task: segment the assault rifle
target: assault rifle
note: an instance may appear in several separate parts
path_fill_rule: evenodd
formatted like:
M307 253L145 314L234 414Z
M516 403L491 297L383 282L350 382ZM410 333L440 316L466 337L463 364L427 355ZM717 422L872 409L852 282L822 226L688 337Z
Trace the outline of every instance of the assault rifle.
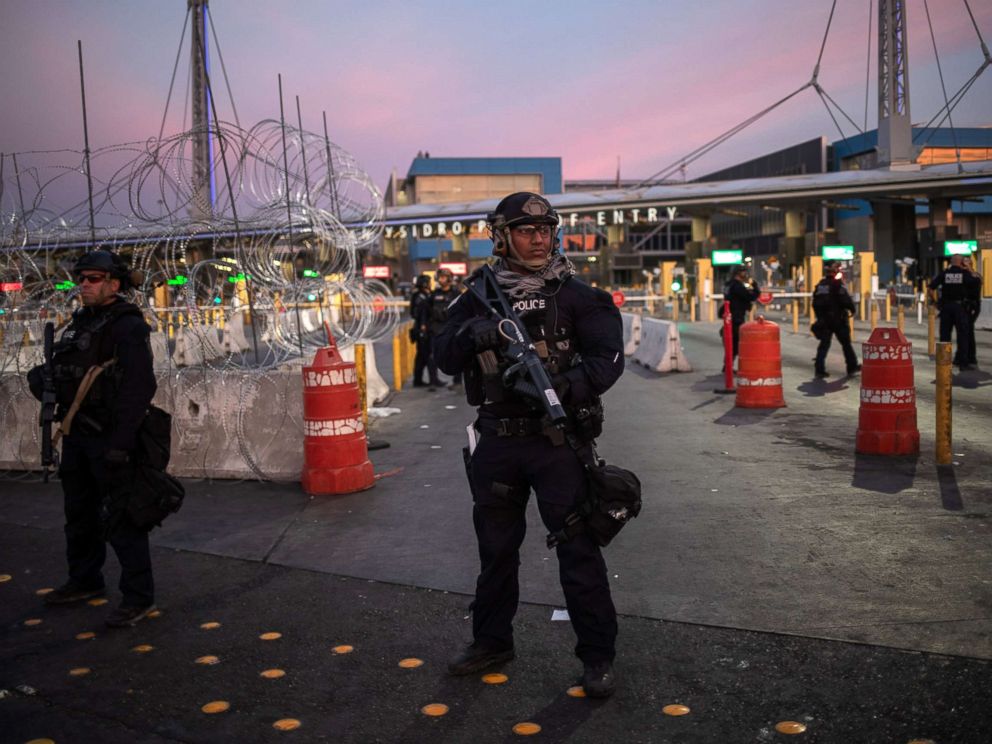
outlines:
M476 277L466 282L467 288L480 299L485 307L498 321L500 334L509 342L503 353L514 363L503 373L503 382L509 388L540 402L553 425L560 428L564 425L567 415L525 327L500 287L490 266L484 265ZM501 310L494 309L493 303L497 304Z
M42 403L39 421L41 429L41 462L43 469L43 479L47 484L49 477L49 468L57 465L57 456L52 445L52 425L54 420L56 404L56 396L53 361L54 341L54 323L49 321L44 325L44 362L42 366L42 376L43 386Z

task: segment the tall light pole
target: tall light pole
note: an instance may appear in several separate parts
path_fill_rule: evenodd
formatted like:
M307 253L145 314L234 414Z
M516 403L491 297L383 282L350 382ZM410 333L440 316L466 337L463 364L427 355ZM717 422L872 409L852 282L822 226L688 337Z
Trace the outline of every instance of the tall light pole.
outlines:
M913 163L915 156L912 140L912 128L910 114L910 103L906 7L906 0L878 0L878 162L879 166L904 165Z
M212 219L213 207L212 159L210 129L210 94L207 69L207 47L206 16L208 0L188 0L188 9L192 16L191 53L191 106L193 141L193 177L194 193L190 216L195 220L208 221Z

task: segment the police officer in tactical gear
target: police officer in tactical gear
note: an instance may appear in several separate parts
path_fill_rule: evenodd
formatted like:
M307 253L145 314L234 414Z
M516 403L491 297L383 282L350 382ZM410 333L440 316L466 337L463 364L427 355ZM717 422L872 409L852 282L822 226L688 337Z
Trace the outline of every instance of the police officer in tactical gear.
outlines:
M430 330L432 338L440 334L446 322L448 307L461 292L453 286L453 274L450 269L443 267L436 272L437 285L430 296ZM462 385L462 376L460 372L455 374L448 389L454 389Z
M968 343L969 355L965 360L966 365L977 366L977 348L975 332L975 325L980 314L981 310L982 275L975 270L973 259L969 256L963 256L962 267L972 275L974 281L969 282L970 290L969 295L964 304L968 319ZM959 360L954 362L960 365Z
M442 384L437 375L437 369L432 350L431 315L431 302L430 277L426 275L419 275L416 281L416 290L410 301L410 312L414 320L413 329L416 351L414 364L413 387L423 387L428 386L431 391ZM426 368L429 378L428 383L424 383L422 379Z
M931 280L929 289L938 294L938 304L940 323L940 341L950 343L952 327L955 331L957 336L957 350L954 361L962 371L972 369L972 352L970 335L971 315L970 303L980 290L980 280L963 266L963 255L953 255L950 259L950 265Z
M843 276L840 264L832 262L825 267L825 275L814 289L812 304L816 319L812 328L814 334L819 341L815 359L815 377L828 377L824 363L834 335L842 347L848 376L857 373L861 368L851 342L849 316L853 316L855 309L854 303L843 282Z
M113 546L122 569L119 586L123 596L121 605L105 619L108 627L132 626L154 609L154 588L147 530L132 524L119 498L136 445L138 430L156 390L149 336L150 330L139 308L124 299L123 292L130 287L131 276L125 259L104 250L94 250L79 258L73 269L82 305L54 347L53 360L57 404L56 419L62 421L76 399L85 376L97 366L106 365L83 398L64 438L59 473L64 493L65 525L69 581L45 596L46 605L72 604L105 593L102 570L106 555L106 540ZM28 373L32 392L41 400L42 385L40 367Z
M747 267L738 264L732 271L730 280L725 287L724 296L725 300L730 302L730 308L732 323L732 338L733 358L737 358L739 351L739 328L746 321L746 317L754 302L760 294L760 289L756 281L750 279Z
M448 665L450 674L471 674L514 657L513 621L518 601L519 548L525 535L525 508L533 488L543 523L552 534L559 531L588 490L584 470L574 445L591 441L601 430L602 417L599 396L616 382L624 368L621 318L609 295L574 278L574 267L558 249L558 216L547 200L537 194L522 192L506 196L488 217L496 258L493 268L498 283L533 340L569 418L567 438L550 426L541 406L506 386L502 377L510 365L499 353L504 343L502 332L474 293L466 291L449 306L447 321L434 343L440 369L452 375L463 370L468 403L479 407L475 426L479 441L467 462L481 566L473 608L473 643ZM613 663L617 625L604 559L596 542L585 532L556 547L561 584L577 642L575 653L583 663L582 683L588 696L608 697L616 685Z

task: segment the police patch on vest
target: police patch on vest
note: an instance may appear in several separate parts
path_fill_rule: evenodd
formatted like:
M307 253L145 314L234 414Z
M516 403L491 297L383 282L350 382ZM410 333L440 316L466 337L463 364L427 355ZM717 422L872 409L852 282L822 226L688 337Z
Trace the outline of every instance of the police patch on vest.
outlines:
M964 276L962 273L946 273L945 276L945 283L950 284L962 284Z
M519 300L513 303L513 310L518 313L530 312L536 310L542 310L546 309L546 300L543 298L534 298L530 299Z

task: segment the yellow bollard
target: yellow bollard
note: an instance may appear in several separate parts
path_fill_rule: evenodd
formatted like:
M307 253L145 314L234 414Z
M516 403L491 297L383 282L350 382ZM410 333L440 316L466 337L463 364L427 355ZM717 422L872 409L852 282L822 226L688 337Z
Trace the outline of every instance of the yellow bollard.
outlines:
M690 305L689 309L690 313L690 322L695 322L697 318L697 299L694 295L690 299Z
M905 322L905 310L904 306L900 303L897 307L897 327L900 332L904 332Z
M928 304L927 314L928 320L928 356L932 358L934 357L936 353L935 349L936 337L936 307L932 304Z
M866 309L866 298L864 294L861 294L859 301L859 308L858 319L863 321L867 318Z
M886 323L891 323L892 298L891 294L887 292L885 302L885 319Z
M948 342L938 342L936 346L936 434L935 442L936 450L936 465L948 465L952 463L952 344Z
M879 318L878 306L876 301L872 300L870 304L870 327L872 331L877 327Z
M368 429L367 381L366 364L366 350L363 343L355 343L354 348L354 356L356 368L356 372L362 416L363 428L367 433Z
M849 317L849 326L850 336L852 343L854 342L855 332L854 319L853 315Z
M403 354L401 337L403 332L403 326L400 326L394 333L392 344L393 367L394 389L397 392L402 390L402 354Z
M798 298L794 298L792 302L792 330L795 335L799 332L799 302Z
M677 323L679 320L680 304L678 295L673 296L672 309L672 321Z

